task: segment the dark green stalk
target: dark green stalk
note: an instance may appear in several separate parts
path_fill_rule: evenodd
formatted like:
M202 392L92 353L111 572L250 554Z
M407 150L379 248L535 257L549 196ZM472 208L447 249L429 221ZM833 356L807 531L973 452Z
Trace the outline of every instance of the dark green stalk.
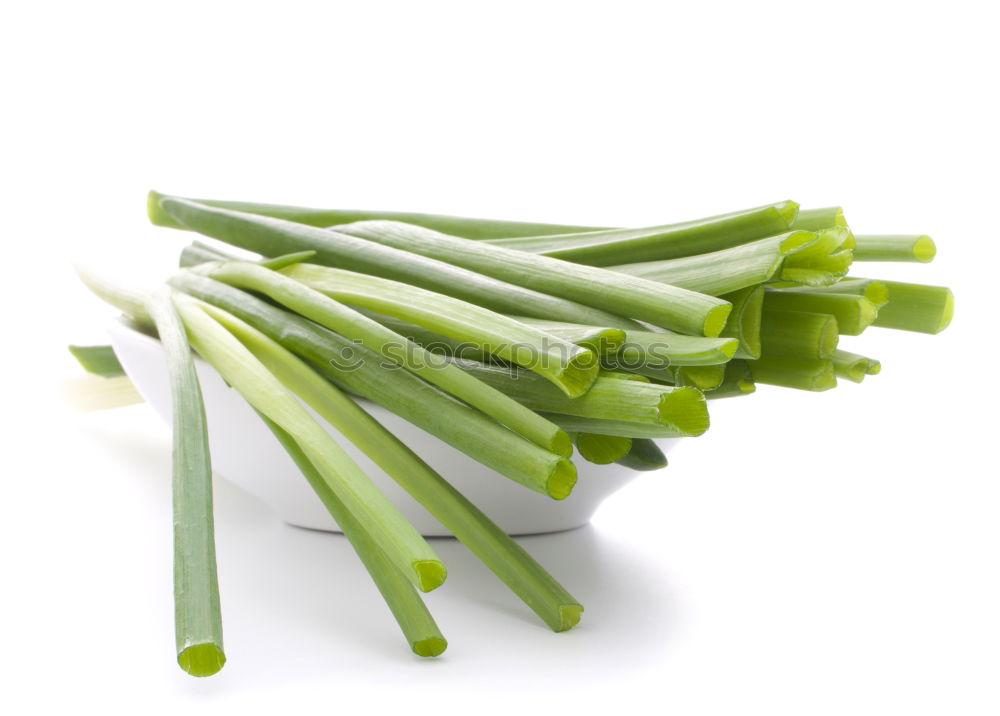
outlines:
M216 561L214 529L212 476L207 427L202 395L185 329L172 303L169 288L152 295L146 305L157 331L164 351L171 392L173 439L173 515L175 628L177 660L183 670L194 676L207 676L217 673L225 663Z
M531 315L539 318L620 328L639 327L637 323L619 315L502 281L440 261L337 232L275 218L212 207L187 200L150 193L149 209L152 222L166 225L163 217L170 217L173 223L236 246L271 258L307 249L316 251L315 263L341 268L399 281L464 300L500 313L515 315Z
M258 413L296 464L338 525L369 573L400 627L412 651L419 656L438 656L446 650L447 642L419 594L404 575L390 560L324 481L323 477L293 437L263 414Z
M531 289L596 307L608 307L615 313L688 334L716 336L724 324L731 306L723 300L683 289L598 268L510 249L485 242L473 242L413 225L386 221L371 221L338 227L340 232L422 256L443 261ZM622 326L618 324L587 321L592 325Z
M798 204L787 201L780 203L683 223L631 229L613 229L531 237L494 240L490 244L545 255L577 263L599 266L655 261L706 253L735 246L788 231L790 223L798 211Z
M631 446L628 453L616 461L619 464L638 471L653 471L661 469L667 466L667 459L662 451L653 440L645 438L636 438L631 440Z
M546 234L593 230L606 227L593 227L473 218L408 212L320 209L262 203L200 199L186 199L209 206L272 217L316 227L328 227L333 225L373 219L386 219L400 221L472 239L487 239L518 236L533 236ZM161 195L155 192L150 192L147 205L149 217L153 224L179 229L188 227L162 208L159 202Z

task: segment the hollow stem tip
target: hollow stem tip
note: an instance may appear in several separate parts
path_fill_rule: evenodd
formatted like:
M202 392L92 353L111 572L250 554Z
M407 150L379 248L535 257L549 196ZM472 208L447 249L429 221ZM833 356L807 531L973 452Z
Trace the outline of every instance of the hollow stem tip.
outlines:
M579 623L584 607L579 604L564 604L559 606L559 626L553 630L559 632L570 630Z
M177 657L178 664L187 673L196 677L204 677L213 675L221 670L226 662L225 654L216 644L210 643L190 645L182 650Z
M417 655L423 657L436 657L443 653L447 647L447 640L442 637L431 637L416 641L411 644L412 651Z
M413 563L413 569L417 576L419 589L424 592L431 592L445 582L447 575L447 569L441 561L433 560L418 560Z
M555 464L545 484L547 495L556 500L560 500L564 499L570 495L577 481L577 471L574 464L570 459L562 458L555 463Z

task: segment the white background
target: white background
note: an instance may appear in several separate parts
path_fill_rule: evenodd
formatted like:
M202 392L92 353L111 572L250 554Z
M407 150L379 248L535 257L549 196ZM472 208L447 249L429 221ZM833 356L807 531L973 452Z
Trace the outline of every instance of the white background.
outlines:
M3 11L0 27L3 223L4 407L0 707L8 713L66 713L88 704L103 713L444 713L659 712L677 714L995 714L1000 712L996 349L998 139L996 37L986 2L744 3L186 3L37 3ZM109 311L74 284L68 257L166 271L186 237L145 225L144 194L153 188L179 194L343 207L398 209L599 225L642 225L686 219L791 198L807 206L842 205L859 232L928 232L938 240L940 258L931 265L865 266L865 273L953 286L957 297L956 321L939 337L874 330L844 344L882 358L883 375L821 395L763 388L753 397L718 405L710 433L678 449L668 470L645 476L608 502L589 528L522 540L588 607L578 630L553 635L455 543L434 544L452 568L449 583L428 600L451 644L443 658L428 662L409 655L386 611L340 537L286 527L249 496L222 482L217 485L219 563L229 663L216 678L193 680L174 665L170 575L169 434L144 405L100 415L71 414L53 398L53 384L74 372L64 344L100 340Z

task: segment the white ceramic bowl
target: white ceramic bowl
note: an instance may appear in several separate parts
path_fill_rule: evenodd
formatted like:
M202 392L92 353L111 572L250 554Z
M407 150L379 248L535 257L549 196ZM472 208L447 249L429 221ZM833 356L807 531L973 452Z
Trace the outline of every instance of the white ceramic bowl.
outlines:
M529 534L566 530L586 524L604 499L643 474L618 465L596 465L577 459L578 481L570 497L558 502L525 488L486 467L428 433L374 403L358 399L359 404L510 534ZM197 359L197 370L205 400L214 472L261 499L289 524L321 530L340 531L336 524L278 442L248 404L206 362ZM121 321L113 321L107 328L112 346L139 393L168 424L172 415L165 361L159 341L140 332ZM450 536L450 532L364 454L313 413L331 434L421 533L427 536ZM678 442L675 438L657 441L665 452Z

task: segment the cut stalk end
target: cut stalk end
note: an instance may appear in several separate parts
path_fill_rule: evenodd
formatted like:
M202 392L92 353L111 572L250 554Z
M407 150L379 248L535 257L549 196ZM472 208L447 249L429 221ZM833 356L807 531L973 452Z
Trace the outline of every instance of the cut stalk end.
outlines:
M447 647L447 641L442 637L431 637L425 639L419 640L412 643L411 648L416 655L423 657L436 657L443 653Z
M558 430L553 436L550 447L551 451L560 456L568 458L572 456L573 452L573 441L567 432L563 430Z
M579 623L581 614L584 610L583 606L578 604L565 604L559 606L558 610L559 618L559 625L554 627L554 631L560 632L569 630Z
M790 227L798 215L800 207L800 205L794 201L788 200L775 205L775 209L786 223L786 225Z
M204 677L213 675L221 670L226 661L225 654L219 646L213 643L205 643L190 646L182 650L177 657L178 663L183 670L194 677Z
M706 401L703 393L695 387L683 387L664 394L659 403L659 418L662 423L677 428L684 436L698 436L702 434L709 428L710 422Z
M710 309L706 316L702 330L705 337L715 337L719 336L726 324L733 307L728 304L721 304Z
M429 592L435 589L445 582L447 574L447 569L442 562L435 560L418 560L413 563L413 568L417 576L418 580L419 589L424 592Z
M575 398L585 394L591 387L597 378L601 368L599 359L596 354L588 350L582 350L570 358L566 366L560 373L557 385L568 397Z
M548 495L556 500L560 500L564 499L570 495L577 480L577 471L573 462L565 458L561 458L556 464L546 482L546 490Z
M630 438L618 436L609 436L586 433L580 433L577 437L576 445L581 456L589 462L596 464L609 464L617 461L629 453L632 443Z
M922 235L917 238L913 245L913 256L916 261L923 263L928 263L932 261L936 255L936 245L930 236Z

